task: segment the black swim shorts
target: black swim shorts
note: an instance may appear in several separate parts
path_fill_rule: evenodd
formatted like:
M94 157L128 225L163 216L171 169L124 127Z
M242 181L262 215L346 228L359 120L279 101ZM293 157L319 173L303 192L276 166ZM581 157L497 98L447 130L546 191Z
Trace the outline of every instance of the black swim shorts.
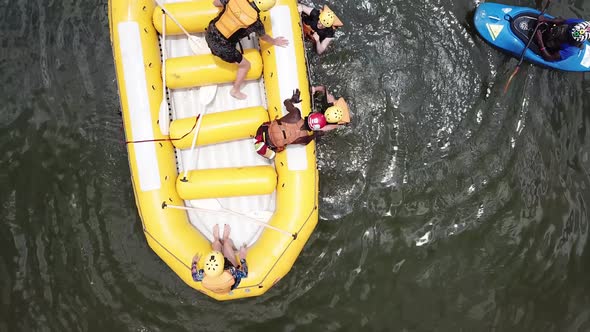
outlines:
M242 54L238 51L236 47L237 43L227 40L219 31L215 26L213 20L209 25L205 36L207 44L211 50L211 53L216 56L229 63L240 63L243 58Z

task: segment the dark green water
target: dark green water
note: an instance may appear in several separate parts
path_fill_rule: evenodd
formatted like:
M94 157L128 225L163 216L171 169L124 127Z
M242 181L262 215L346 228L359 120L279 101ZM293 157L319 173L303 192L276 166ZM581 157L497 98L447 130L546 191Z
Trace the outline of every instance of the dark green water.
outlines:
M590 253L587 247L590 193L589 161L590 75L556 72L525 64L505 97L502 88L517 62L491 48L477 36L471 22L473 0L442 1L348 0L330 3L347 24L327 55L311 60L313 84L327 84L332 91L349 99L354 113L354 125L323 137L319 147L321 180L320 223L289 275L263 296L221 304L190 289L147 247L135 206L122 132L117 90L109 37L106 1L2 1L0 5L0 71L2 91L0 139L0 331L220 331L228 328L247 331L590 331ZM582 0L554 1L549 10L553 15L590 17L590 3ZM532 1L513 0L512 4L534 6Z

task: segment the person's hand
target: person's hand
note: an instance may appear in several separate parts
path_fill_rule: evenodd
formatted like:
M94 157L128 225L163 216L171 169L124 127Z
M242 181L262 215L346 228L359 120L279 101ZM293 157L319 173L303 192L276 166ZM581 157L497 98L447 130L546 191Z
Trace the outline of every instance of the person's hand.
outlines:
M245 245L247 244L243 244L239 251L239 254L240 260L244 259L245 261L247 255L248 247Z
M542 23L547 22L548 19L543 15L539 15L538 18L538 23Z
M301 90L297 89L293 91L293 94L291 98L291 102L296 104L301 102L300 95L300 91Z
M319 42L320 41L320 37L318 33L316 32L314 32L312 36L312 38L313 38L315 42Z
M289 42L286 38L281 36L282 37L277 37L273 39L273 45L283 47L287 46L289 43Z

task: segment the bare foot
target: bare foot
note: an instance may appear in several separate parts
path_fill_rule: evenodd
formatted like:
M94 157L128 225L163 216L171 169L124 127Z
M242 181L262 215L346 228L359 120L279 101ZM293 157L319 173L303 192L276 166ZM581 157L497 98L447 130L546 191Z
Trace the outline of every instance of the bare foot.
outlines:
M226 240L229 238L230 233L231 229L229 225L227 224L224 225L223 239Z
M239 100L243 100L247 98L247 95L243 93L240 90L233 88L230 91L230 95L235 98Z
M214 242L217 241L219 241L219 225L217 224L215 224L213 228L213 232Z

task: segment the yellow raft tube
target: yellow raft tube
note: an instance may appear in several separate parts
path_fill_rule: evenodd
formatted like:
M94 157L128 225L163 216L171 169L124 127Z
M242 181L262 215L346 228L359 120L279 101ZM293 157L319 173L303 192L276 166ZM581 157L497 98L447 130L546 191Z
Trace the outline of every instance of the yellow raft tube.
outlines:
M201 55L190 52L187 38L176 24L151 0L109 0L109 22L133 186L139 213L148 244L187 285L218 300L227 300L261 295L288 273L317 223L318 176L314 142L304 146L290 146L271 162L257 155L253 147L255 131L261 123L287 114L282 103L296 88L300 88L302 102L299 106L304 116L310 112L310 100L302 35L296 0L278 0L274 8L260 15L267 33L273 37L282 36L289 40L289 47L273 47L253 36L243 39L244 55L252 64L244 90L248 95L247 101L236 101L228 93L235 76L236 66L225 63L204 49ZM231 226L231 236L236 246L246 244L250 246L247 256L249 276L242 279L238 287L227 294L217 294L203 288L201 283L193 281L190 270L192 257L197 253L205 254L211 250L212 228L215 224ZM164 7L191 35L204 41L204 30L209 22L219 11L210 0L197 0L188 2L164 2ZM216 93L212 102L203 101L198 94L209 90L215 84ZM164 105L165 115L161 111L165 87L167 99Z

